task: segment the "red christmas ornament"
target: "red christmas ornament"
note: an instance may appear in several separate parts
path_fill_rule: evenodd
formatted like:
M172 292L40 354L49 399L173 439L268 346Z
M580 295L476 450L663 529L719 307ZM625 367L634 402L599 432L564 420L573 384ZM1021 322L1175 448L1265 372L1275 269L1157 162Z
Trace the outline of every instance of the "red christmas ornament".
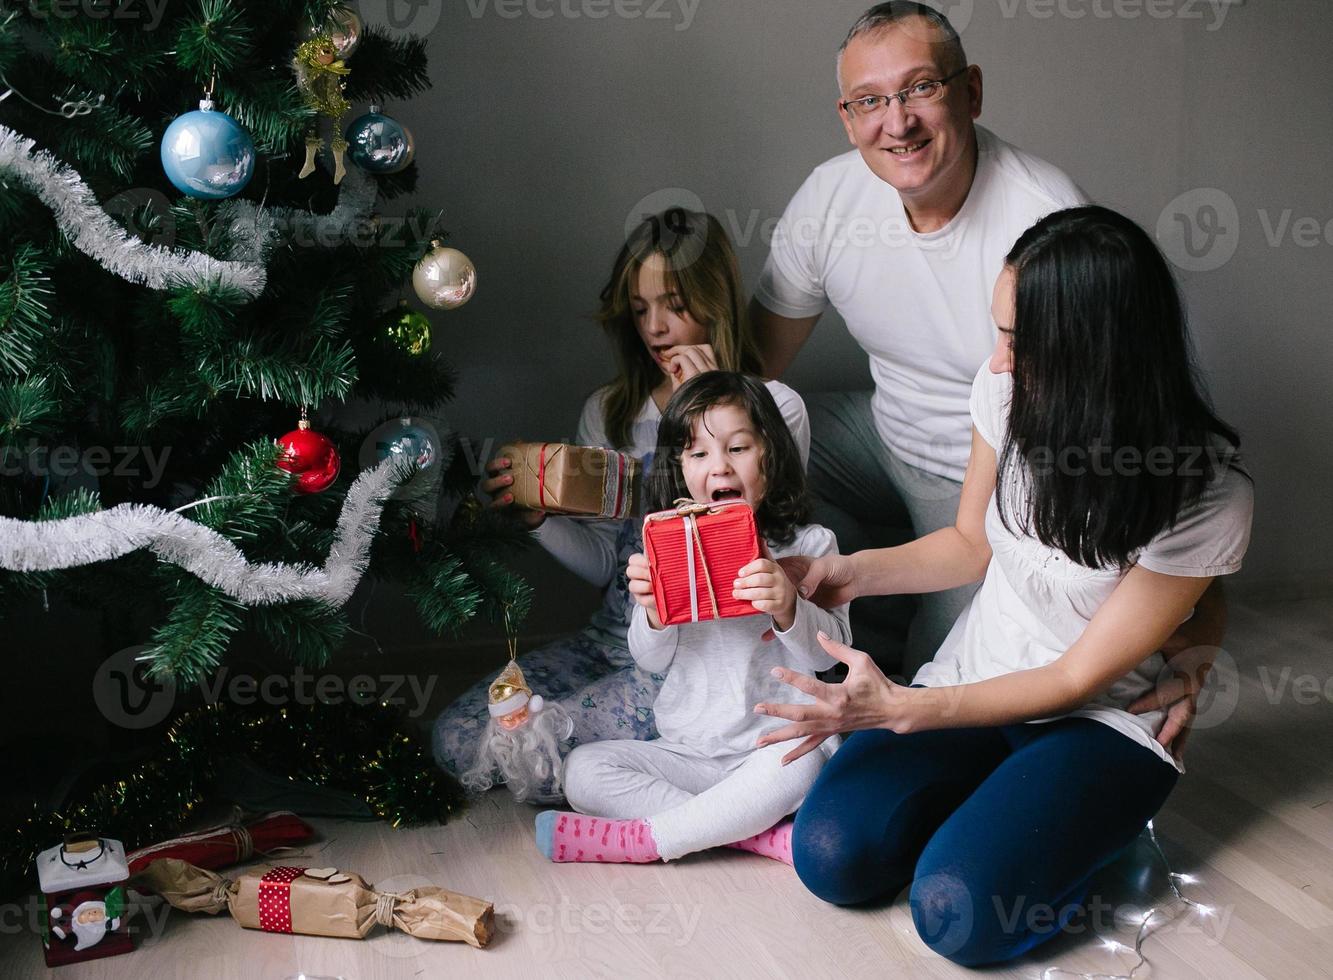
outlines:
M340 470L340 457L334 444L326 436L311 430L309 420L302 418L297 429L276 440L281 451L276 464L282 469L297 475L296 490L302 493L320 493L333 484Z

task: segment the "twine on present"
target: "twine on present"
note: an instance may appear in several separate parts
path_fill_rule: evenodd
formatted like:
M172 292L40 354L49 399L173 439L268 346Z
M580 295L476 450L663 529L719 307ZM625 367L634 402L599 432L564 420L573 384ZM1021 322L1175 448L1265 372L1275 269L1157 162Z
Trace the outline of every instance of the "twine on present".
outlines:
M248 860L254 852L254 844L253 837L247 827L237 822L230 829L235 839L235 844L237 852L237 862Z
M409 899L406 895L385 892L377 894L375 912L375 919L377 923L388 928L393 928L393 913L397 903Z
M720 614L715 593L697 525L697 514L709 512L709 505L697 503L683 498L676 501L677 512L682 518L684 523L688 576L690 582L691 622L699 622L699 616L694 553L697 546L714 619L720 619Z

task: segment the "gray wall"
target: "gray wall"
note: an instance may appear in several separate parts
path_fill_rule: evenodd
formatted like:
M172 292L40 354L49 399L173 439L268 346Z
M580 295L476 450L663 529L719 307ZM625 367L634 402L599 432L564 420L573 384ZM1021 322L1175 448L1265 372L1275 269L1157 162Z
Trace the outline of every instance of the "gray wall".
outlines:
M480 294L463 310L435 316L436 342L459 366L463 377L451 419L477 436L570 437L584 396L612 373L612 360L589 314L629 219L647 196L676 187L725 219L739 243L747 283L753 284L767 252L766 232L813 165L848 148L836 115L833 52L865 0L664 0L600 0L439 0L417 5L415 30L427 29L434 90L411 103L388 107L417 134L421 203L443 208L453 241L480 266ZM1154 229L1170 201L1197 188L1217 188L1236 205L1238 222L1222 211L1220 249L1239 233L1235 257L1211 271L1181 272L1201 357L1221 413L1242 430L1258 484L1258 510L1246 576L1252 587L1298 580L1333 581L1333 522L1327 502L1333 477L1327 374L1333 365L1333 200L1328 191L1333 90L1333 5L1321 0L1250 0L1242 5L1186 0L1061 0L1065 12L1051 0L951 0L971 59L986 72L985 126L1069 172L1093 197ZM787 378L802 391L869 385L864 357L834 316L825 319ZM366 20L383 22L384 2L361 1ZM1214 198L1194 194L1177 209L1191 214ZM1290 216L1283 241L1269 243L1285 212Z

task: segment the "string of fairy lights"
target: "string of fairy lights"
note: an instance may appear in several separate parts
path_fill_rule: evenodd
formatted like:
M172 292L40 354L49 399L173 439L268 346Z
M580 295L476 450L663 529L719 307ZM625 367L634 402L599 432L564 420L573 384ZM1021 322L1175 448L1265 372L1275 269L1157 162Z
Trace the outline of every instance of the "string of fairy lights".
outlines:
M1152 934L1152 927L1163 922L1156 917L1165 913L1171 906L1154 906L1142 913L1132 946L1110 938L1102 938L1103 949L1116 955L1129 954L1136 958L1128 973L1083 972L1057 967L1047 967L1041 975L1041 980L1054 980L1061 977L1073 977L1079 980L1135 980L1136 974L1149 963L1142 946ZM1175 901L1207 918L1215 914L1216 908L1190 898L1182 892L1180 886L1199 883L1197 877L1191 874L1174 872L1156 834L1153 821L1149 820L1146 828L1149 841L1166 871L1166 879Z

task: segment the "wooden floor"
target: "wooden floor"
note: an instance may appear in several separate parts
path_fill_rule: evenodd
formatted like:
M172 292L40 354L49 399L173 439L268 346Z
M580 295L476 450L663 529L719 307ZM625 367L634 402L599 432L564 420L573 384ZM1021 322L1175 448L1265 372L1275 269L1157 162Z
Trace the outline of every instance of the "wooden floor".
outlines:
M378 931L367 942L282 936L241 930L230 919L175 913L141 932L142 946L132 954L56 971L59 980L90 978L349 978L480 977L525 980L552 977L959 977L971 974L928 952L915 935L904 897L879 909L849 910L826 906L805 891L789 867L740 852L712 852L666 866L552 866L540 857L533 844L532 811L496 790L448 825L396 832L384 825L323 821L324 839L309 863L346 867L391 890L432 882L494 901L501 931L490 949L428 943ZM1187 761L1190 768L1154 825L1175 868L1200 878L1186 893L1215 907L1216 915L1167 914L1143 947L1150 964L1136 976L1226 980L1263 977L1287 979L1333 975L1333 683L1333 604L1318 600L1256 605L1233 600L1230 648L1239 664L1237 674L1223 677L1208 729L1195 732ZM1094 931L1062 936L1019 962L981 972L986 976L1036 978L1050 965L1081 972L1125 973L1134 960L1105 950L1101 937L1133 942L1132 918L1154 903L1170 904L1153 852L1142 843L1101 875L1093 891L1104 906ZM0 928L0 977L45 976L38 937L15 926L11 909ZM1234 712L1227 709L1226 690L1239 693Z

